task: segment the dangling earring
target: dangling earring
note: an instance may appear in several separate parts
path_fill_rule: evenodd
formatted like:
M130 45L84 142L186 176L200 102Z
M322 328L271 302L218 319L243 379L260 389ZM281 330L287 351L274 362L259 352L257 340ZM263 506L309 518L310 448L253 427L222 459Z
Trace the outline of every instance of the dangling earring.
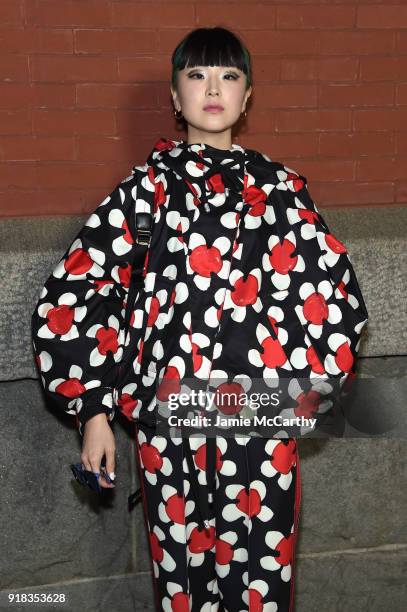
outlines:
M245 119L247 116L247 112L245 109L244 113Z
M174 113L174 117L175 116L177 120L181 119L183 115L181 110L177 111L175 109ZM176 113L181 113L179 114Z

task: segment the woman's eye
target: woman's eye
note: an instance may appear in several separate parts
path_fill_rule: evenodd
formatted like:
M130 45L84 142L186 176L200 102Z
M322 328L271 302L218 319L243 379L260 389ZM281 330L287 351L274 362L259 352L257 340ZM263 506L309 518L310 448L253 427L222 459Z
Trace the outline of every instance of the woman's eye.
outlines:
M224 76L226 77L231 77L231 80L237 80L238 76L234 74L230 73L229 73ZM203 77L205 76L201 73L193 73L189 75L189 78L192 78L196 76L199 77ZM230 80L229 78L226 80Z

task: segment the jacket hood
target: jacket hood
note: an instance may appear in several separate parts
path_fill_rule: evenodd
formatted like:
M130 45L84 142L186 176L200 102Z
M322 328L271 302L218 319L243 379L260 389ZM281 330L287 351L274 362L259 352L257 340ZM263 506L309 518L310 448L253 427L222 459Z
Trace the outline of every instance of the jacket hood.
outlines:
M189 144L183 140L160 138L155 144L147 160L147 164L161 170L171 170L185 181L186 185L204 206L205 210L209 211L209 204L219 204L219 198L225 195L225 188L229 189L227 195L238 196L247 203L253 205L261 201L264 205L272 189L299 191L307 179L279 162L271 160L268 156L252 149L244 148L238 144L233 144L230 149L219 149L205 143L197 143Z

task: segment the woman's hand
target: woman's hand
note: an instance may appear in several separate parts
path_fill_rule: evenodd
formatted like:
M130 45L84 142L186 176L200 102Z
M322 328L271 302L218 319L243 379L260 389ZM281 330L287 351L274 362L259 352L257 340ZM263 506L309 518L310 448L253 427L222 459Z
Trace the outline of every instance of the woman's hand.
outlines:
M114 479L115 459L115 452L116 448L114 434L107 420L105 413L101 413L92 417L85 423L81 456L81 461L86 469L95 472L100 472L101 460L106 454L106 470L110 477ZM115 485L107 482L101 473L98 480L102 488L114 488Z

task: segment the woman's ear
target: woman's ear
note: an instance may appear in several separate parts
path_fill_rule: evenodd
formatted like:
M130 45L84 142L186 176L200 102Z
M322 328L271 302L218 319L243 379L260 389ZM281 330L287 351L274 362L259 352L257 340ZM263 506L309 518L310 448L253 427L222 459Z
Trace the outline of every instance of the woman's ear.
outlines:
M174 107L177 111L177 106L179 106L178 93L171 86L170 89L170 91Z
M250 86L248 90L245 93L244 99L242 107L242 112L244 111L248 100L252 92L252 87Z

